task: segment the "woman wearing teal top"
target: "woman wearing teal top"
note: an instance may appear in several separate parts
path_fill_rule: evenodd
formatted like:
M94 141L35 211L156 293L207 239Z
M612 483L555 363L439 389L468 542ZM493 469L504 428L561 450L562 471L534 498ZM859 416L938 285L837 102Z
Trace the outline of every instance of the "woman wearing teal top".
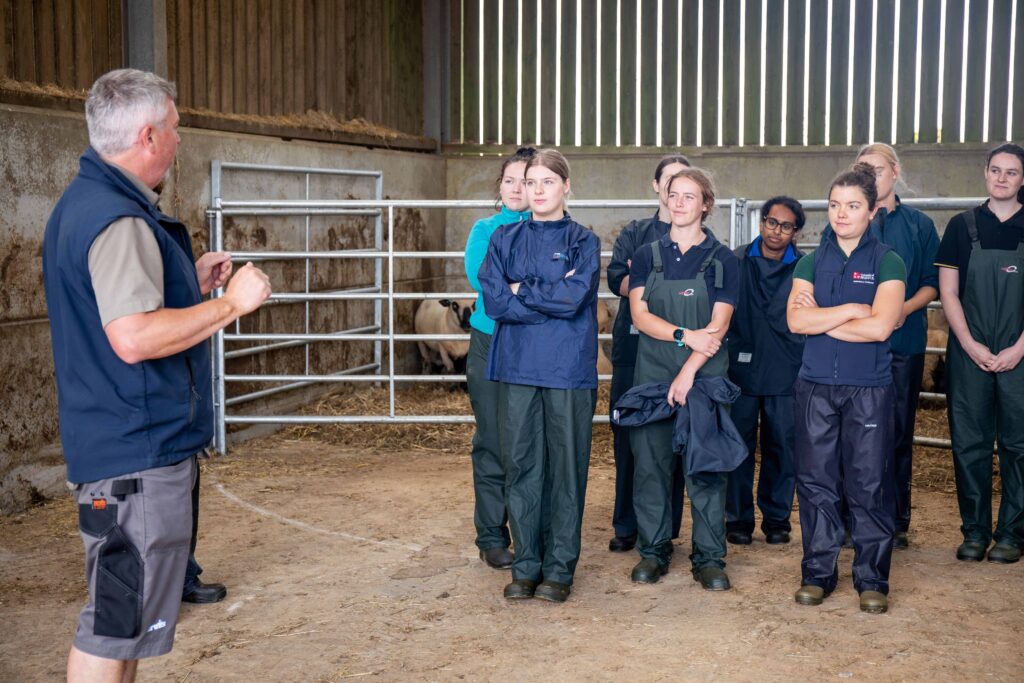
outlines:
M488 359L495 323L486 315L483 296L478 294L475 309L470 319L471 340L467 363L467 382L476 424L472 453L475 502L474 521L477 533L476 544L485 563L496 569L509 569L514 556L509 550L510 541L505 504L505 473L501 458L498 437L498 383L489 381L486 375ZM485 258L491 236L499 227L529 219L524 188L526 162L536 153L533 147L523 147L504 160L496 181L496 192L500 210L493 216L477 221L470 231L464 254L466 275L472 288L479 293L481 288L477 273Z

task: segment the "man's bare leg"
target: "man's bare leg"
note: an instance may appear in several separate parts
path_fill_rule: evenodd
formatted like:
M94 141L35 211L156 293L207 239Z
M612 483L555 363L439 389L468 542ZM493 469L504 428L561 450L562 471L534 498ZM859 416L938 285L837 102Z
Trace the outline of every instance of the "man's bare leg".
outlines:
M67 673L68 683L134 683L138 664L138 660L119 660L104 658L85 653L72 646L68 656Z

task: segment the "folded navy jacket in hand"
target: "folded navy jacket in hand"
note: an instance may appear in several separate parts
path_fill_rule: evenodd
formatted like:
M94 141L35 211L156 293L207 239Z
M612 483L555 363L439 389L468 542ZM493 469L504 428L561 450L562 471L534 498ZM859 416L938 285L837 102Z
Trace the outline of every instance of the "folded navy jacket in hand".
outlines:
M685 459L685 474L691 475L703 472L728 472L734 470L747 456L747 447L729 415L727 406L736 401L740 394L739 387L724 377L697 377L684 405L669 406L667 399L670 383L648 383L634 387L624 394L615 405L611 419L618 426L634 427L669 419L674 417L673 452Z

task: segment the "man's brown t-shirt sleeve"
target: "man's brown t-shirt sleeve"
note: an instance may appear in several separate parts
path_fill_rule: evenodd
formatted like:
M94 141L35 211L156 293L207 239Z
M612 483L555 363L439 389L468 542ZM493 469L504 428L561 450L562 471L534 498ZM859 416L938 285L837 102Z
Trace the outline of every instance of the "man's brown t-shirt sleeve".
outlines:
M112 223L94 240L88 255L88 264L102 324L105 328L110 322L125 316L157 310L163 306L163 264L160 249L156 239L147 223L141 219L133 217L124 217Z

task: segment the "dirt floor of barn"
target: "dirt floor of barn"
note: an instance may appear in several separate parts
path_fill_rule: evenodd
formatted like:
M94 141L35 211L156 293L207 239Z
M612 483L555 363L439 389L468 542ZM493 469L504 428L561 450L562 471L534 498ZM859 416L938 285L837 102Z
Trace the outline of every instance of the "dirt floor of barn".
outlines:
M812 681L842 679L869 681L1020 681L1024 667L1024 565L968 564L954 560L959 523L947 451L919 450L910 550L894 554L890 613L875 617L859 612L850 574L851 550L841 552L839 589L819 608L799 606L791 598L799 583L799 525L790 546L767 546L759 533L751 547L729 547L728 568L734 587L729 593L705 593L691 578L686 561L689 539L688 514L671 572L656 586L637 586L628 577L638 555L608 553L614 477L608 427L596 427L580 562L572 598L562 606L536 601L509 603L500 596L509 573L489 569L479 561L473 540L469 428L460 426L380 427L294 428L234 447L229 456L204 463L199 557L207 580L227 583L228 598L215 606L184 605L172 654L141 663L139 680L199 681L486 680L559 680ZM0 619L0 681L60 680L85 590L75 511L70 499L60 499L0 521ZM464 412L464 396L427 388L424 397L399 402L407 412ZM312 411L357 413L380 403L380 395L369 391L323 402Z

